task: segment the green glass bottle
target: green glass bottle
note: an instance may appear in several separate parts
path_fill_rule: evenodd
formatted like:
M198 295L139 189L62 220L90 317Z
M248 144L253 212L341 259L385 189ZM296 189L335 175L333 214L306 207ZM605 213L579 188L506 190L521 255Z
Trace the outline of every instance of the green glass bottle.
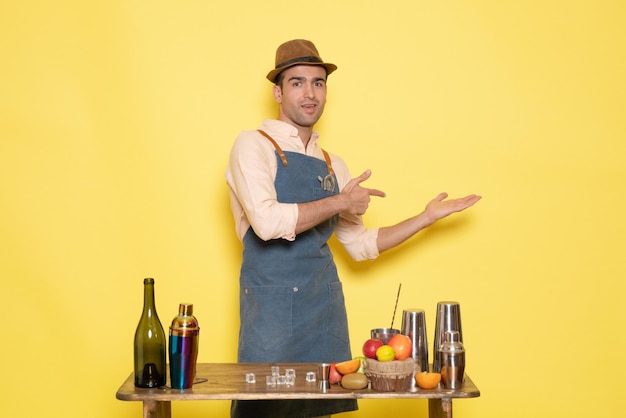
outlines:
M134 380L135 386L145 388L154 388L166 385L166 337L162 326L157 314L155 306L154 287L154 278L146 278L144 281L144 302L142 314L137 327L134 339Z

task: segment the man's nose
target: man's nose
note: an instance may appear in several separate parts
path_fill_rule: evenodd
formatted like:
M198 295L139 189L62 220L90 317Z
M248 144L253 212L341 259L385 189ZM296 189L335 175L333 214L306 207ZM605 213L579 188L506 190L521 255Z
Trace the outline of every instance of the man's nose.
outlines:
M312 99L315 98L315 91L312 85L307 84L305 87L304 96L304 97L308 99Z

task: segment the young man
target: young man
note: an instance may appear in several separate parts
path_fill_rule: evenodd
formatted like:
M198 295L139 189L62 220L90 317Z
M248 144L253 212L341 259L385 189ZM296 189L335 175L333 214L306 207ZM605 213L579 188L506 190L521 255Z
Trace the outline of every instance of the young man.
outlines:
M327 242L334 232L354 260L376 259L380 252L396 246L439 219L472 206L481 198L475 195L449 200L444 192L426 205L424 211L396 225L372 229L365 228L361 217L367 210L371 197L385 197L383 191L366 188L361 184L371 176L369 169L354 179L343 160L324 151L318 144L319 136L313 129L323 112L326 101L327 77L338 67L322 60L316 48L310 41L298 39L281 44L277 49L275 67L266 77L274 84L273 93L279 108L278 120L265 120L258 130L241 132L233 146L226 175L237 233L243 244L243 257L240 278L240 327L238 361L243 362L335 362L351 358L347 319L341 283ZM358 409L354 400L296 400L292 401L256 401L234 402L230 412L233 417L313 417Z

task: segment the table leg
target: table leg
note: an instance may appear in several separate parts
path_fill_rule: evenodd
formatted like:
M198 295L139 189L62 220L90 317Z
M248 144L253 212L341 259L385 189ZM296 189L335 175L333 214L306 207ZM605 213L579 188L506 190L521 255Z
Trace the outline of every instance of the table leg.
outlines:
M171 418L171 401L143 401L143 418Z
M452 418L452 398L443 398L441 399L429 399L429 418Z

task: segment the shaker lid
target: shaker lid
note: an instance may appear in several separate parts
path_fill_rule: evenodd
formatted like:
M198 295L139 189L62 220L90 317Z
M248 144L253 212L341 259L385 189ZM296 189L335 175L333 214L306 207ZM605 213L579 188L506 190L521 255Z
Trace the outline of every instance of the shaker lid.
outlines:
M463 344L460 341L460 335L458 331L446 331L445 334L443 343L440 351L445 352L461 352L465 351Z
M193 314L193 304L187 303L183 303L179 304L179 315L188 316L192 316Z
M199 329L198 323L197 319L193 315L193 304L187 303L180 303L179 306L179 312L177 316L173 319L171 326L172 329Z

